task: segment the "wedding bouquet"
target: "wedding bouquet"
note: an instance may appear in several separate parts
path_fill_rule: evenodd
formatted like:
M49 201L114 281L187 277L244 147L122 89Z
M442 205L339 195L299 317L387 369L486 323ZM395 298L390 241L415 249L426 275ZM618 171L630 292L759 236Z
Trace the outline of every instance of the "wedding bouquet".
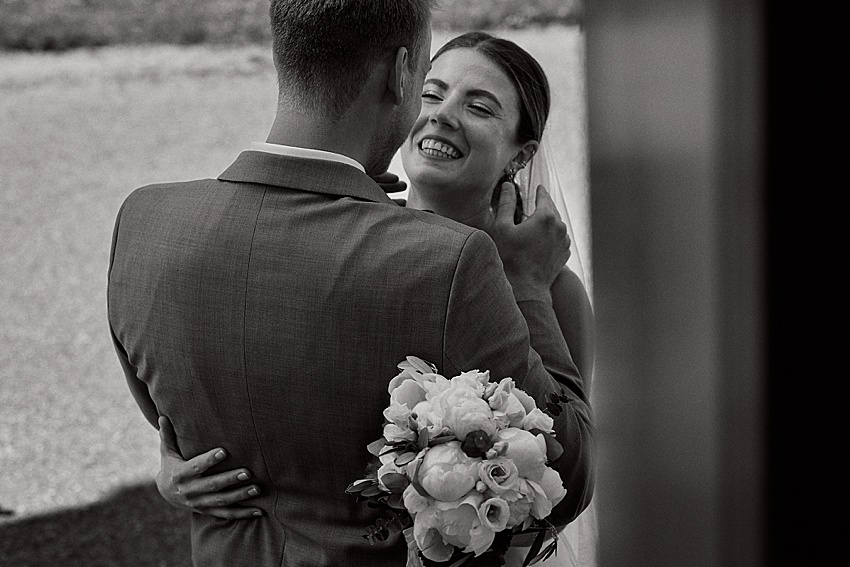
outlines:
M516 387L511 377L490 383L489 372L469 371L450 379L438 374L436 367L414 356L397 365L401 371L389 384L390 403L383 413L386 420L382 437L367 447L376 458L367 477L349 485L347 492L386 512L363 536L372 542L385 540L391 531L402 530L409 545L408 566L423 565L504 565L503 557L515 535L535 534L524 564L528 566L553 554L557 544L555 529L545 518L567 493L558 474L546 464L558 458L564 450L554 437L552 415L560 412L559 402L566 398L552 393L546 411L539 410L531 397ZM542 550L546 536L552 536L552 542Z

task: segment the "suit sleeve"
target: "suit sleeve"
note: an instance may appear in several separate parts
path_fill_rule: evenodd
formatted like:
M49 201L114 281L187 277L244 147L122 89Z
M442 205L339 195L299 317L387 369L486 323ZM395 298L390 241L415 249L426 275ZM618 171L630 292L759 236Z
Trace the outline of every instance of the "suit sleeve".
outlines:
M478 231L469 236L461 252L451 288L446 317L443 370L446 376L473 369L489 370L494 381L509 376L543 408L550 393L563 393L568 399L559 415L554 418L556 437L564 448L563 456L549 464L560 474L568 494L553 511L549 519L555 526L563 526L577 517L589 504L593 491L593 437L592 416L584 383L572 359L550 301L523 301L517 304L492 240L482 232Z
M131 363L125 349L117 337L113 325L113 313L108 304L107 308L108 314L110 335L116 352L132 395L142 411L145 417L158 430L158 420L159 414L155 404L151 398L146 384L137 377L136 369ZM110 302L111 292L111 274L116 252L121 216L124 210L123 204L117 216L112 239L109 264L109 278L107 294L107 301Z

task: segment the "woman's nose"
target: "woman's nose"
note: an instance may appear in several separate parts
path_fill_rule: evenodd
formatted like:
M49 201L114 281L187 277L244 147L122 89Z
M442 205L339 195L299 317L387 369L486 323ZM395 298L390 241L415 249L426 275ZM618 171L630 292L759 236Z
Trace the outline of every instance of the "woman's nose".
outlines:
M457 114L452 105L444 102L445 103L441 104L431 112L429 119L432 123L454 129L458 128L459 124L458 123Z

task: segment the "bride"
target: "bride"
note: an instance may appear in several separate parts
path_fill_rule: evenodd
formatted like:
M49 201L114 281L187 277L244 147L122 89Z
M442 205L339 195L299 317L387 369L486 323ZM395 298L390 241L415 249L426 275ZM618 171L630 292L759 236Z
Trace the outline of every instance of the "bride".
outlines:
M544 132L550 104L549 83L538 62L515 43L479 32L469 32L453 39L436 52L423 87L421 112L401 150L402 161L410 183L407 207L425 210L486 231L492 227L500 187L507 182L513 183L519 197L515 222L532 213L537 185L545 185L557 203L563 203L562 188L548 159ZM241 468L207 477L199 476L220 459L215 457L216 449L184 462L177 451L167 419L162 419L162 468L156 480L161 493L173 505L228 519L249 518L260 510L235 504L258 494L259 487L250 485L227 489L248 479L251 472ZM589 389L594 360L593 317L589 298L583 282L580 260L574 255L551 286L552 301L559 325L578 369ZM558 536L557 555L536 565L551 567L596 567L596 524L594 502ZM514 546L506 559L508 566L521 565L528 550ZM563 221L570 227L566 209L558 207Z

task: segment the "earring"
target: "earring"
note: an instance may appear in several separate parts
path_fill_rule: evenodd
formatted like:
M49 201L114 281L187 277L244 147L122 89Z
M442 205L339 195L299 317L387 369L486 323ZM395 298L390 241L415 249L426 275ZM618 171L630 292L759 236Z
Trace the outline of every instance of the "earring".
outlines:
M526 165L526 161L521 161L516 165L512 165L506 174L509 179L512 183L516 185L516 180L515 178L518 172L523 169Z

